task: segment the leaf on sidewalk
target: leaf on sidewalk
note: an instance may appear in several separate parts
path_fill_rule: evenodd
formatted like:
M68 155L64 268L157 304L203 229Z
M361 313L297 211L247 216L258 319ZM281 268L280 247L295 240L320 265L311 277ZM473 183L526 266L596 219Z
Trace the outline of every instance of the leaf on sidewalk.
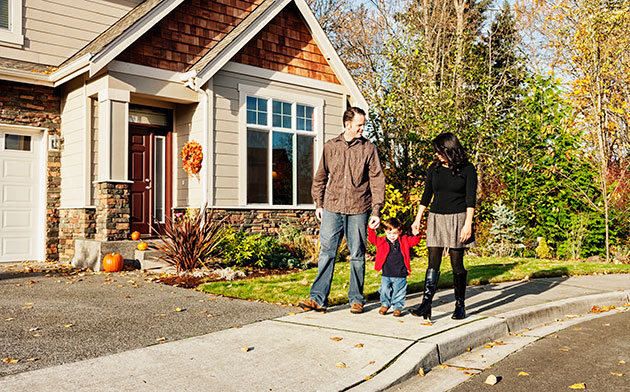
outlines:
M252 349L253 351L253 347L245 346L244 346L240 348L242 349L240 350L247 352L251 351Z
M584 383L577 383L570 386L568 387L571 389L586 389L586 384Z
M173 311L176 312L181 312L186 310L178 307Z
M156 342L162 342L167 340L167 338L165 337L159 337L161 338L156 338Z
M36 331L41 329L38 327L34 327L32 328L31 328L27 331L31 332Z
M363 343L359 343L354 346L356 348L361 348L365 345Z
M12 317L11 317L7 318L5 318L5 321L12 321L16 319Z
M621 360L617 363L622 364L626 364L626 361L622 360Z
M329 339L336 342L338 342L342 340L344 339L341 337L333 337Z
M433 325L431 321L427 321L422 323L420 324L426 326L431 326Z
M419 368L418 371L418 376L423 377L425 376L425 372L423 368Z
M579 331L583 329L581 328L577 327L579 328L575 328L572 330Z
M14 364L19 362L19 360L11 358L4 358L1 360L5 363L10 364Z
M335 366L338 368L347 368L347 365L345 363L341 362L337 363Z
M63 326L66 328L68 328L74 326L72 325L74 324L70 323Z
M620 377L623 376L623 373L621 373L611 372L611 375Z
M527 372L521 371L518 374L518 376L529 376L531 375Z
M569 352L569 348L560 348L559 351L568 352Z
M40 359L37 357L34 357L26 359L26 361L30 362L34 362Z

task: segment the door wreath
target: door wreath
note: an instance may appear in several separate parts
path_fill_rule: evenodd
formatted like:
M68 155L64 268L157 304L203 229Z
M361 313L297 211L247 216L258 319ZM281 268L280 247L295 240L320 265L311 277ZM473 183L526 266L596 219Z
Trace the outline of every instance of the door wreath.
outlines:
M183 169L187 172L190 177L194 177L200 179L198 174L202 167L203 155L202 148L200 144L194 141L188 141L184 146L181 152L181 157L183 165Z

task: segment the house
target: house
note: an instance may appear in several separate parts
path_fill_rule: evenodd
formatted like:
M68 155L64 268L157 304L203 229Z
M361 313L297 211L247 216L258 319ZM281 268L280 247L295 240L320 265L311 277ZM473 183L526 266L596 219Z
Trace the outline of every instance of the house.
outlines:
M55 0L0 0L0 182L1 192L0 261L45 260L79 263L95 245L101 253L107 246L128 240L132 230L149 236L174 210L207 206L221 215L230 215L232 223L251 231L264 231L287 219L314 225L310 184L324 142L342 132L341 116L348 104L367 108L364 98L304 0ZM183 170L179 152L190 140L200 144L203 152L202 169L192 177Z

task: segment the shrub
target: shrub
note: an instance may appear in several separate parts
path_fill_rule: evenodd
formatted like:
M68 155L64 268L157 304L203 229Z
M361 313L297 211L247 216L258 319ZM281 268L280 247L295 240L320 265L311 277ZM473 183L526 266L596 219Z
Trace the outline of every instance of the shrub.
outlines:
M488 245L488 249L492 255L500 257L512 256L517 248L523 247L522 243L523 239L522 235L524 228L523 226L516 226L516 220L514 212L508 208L500 201L494 205L492 214L493 218L493 223L489 230L491 235Z
M549 259L551 256L551 250L547 244L547 242L544 237L541 237L538 245L536 248L536 253L539 259Z
M225 219L216 222L212 219L214 211L208 213L183 215L176 218L166 217L163 232L157 234L160 240L155 246L160 253L159 258L169 264L174 266L179 274L184 271L191 271L198 268L206 267L206 263L221 253L221 245L224 240L224 235L220 228ZM205 205L203 211L206 211Z
M244 232L240 231L236 231L231 227L222 230L225 239L222 243L223 260L228 265L242 266L251 265L261 268L265 267L265 256L273 254L278 252L280 248L277 238L264 236L257 234L248 235Z
M317 263L318 256L320 249L320 244L317 236L311 236L304 234L303 227L287 224L282 224L278 236L278 243L282 246L290 253L295 255L306 263Z

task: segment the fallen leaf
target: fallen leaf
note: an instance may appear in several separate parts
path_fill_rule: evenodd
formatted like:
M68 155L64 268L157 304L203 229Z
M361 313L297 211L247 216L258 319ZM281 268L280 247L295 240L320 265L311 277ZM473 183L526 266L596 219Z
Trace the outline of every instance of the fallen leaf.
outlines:
M467 352L471 352L471 347L467 347L466 350Z
M469 371L465 371L464 374L468 376L471 376L475 374L475 373Z
M34 362L40 359L36 357L32 357L34 358L29 358L25 361L32 362Z
M3 358L2 361L8 364L14 364L19 362L19 360L10 358Z
M572 330L578 331L582 330L582 328L575 328Z
M571 389L586 389L586 387L585 383L577 383L570 386L568 387Z
M291 312L287 314L291 316L296 315L296 313Z
M6 318L5 321L12 321L16 319L11 317L10 318Z
M361 348L365 345L363 343L359 343L354 346L356 348Z
M337 363L335 366L338 368L347 368L347 365L345 363L341 362Z
M498 381L497 377L496 376L491 374L491 375L488 376L484 382L485 384L492 385L496 385Z
M333 337L329 339L332 340L336 342L338 342L344 339L341 337Z
M443 369L449 368L450 366L443 364L442 364L438 366L438 368Z
M569 349L567 348L561 348L558 350L565 352L569 352Z
M167 340L167 338L165 337L159 337L161 338L156 338L157 343L158 342L162 342Z
M369 364L373 364L376 362L374 361L370 361Z
M526 372L520 371L518 374L518 376L530 376L530 374Z
M617 363L622 364L626 364L626 361L622 360L621 360Z
M40 329L39 327L34 327L32 328L31 328L27 331L31 332L36 331Z
M432 326L432 323L430 321L426 321L426 322L421 323L421 325L430 326Z
M178 307L178 308L175 309L174 312L181 312L185 310L186 309L182 309Z
M620 377L623 376L623 373L619 373L611 372L611 375L618 376Z
M41 334L37 333L32 336L34 337L41 337Z
M566 315L566 317L570 319L577 318L581 317L581 315L576 315L570 314L572 315Z
M240 350L247 352L251 351L253 348L254 347L250 348L249 346L244 346L240 348L242 349Z
M423 377L425 376L425 372L423 368L419 368L418 372L418 376Z
M74 325L71 323L69 324L64 325L65 328L68 328Z
M130 299L132 297L130 295L126 295L125 297L126 299Z
M33 308L33 306L27 305L28 306L23 306L23 309L29 309Z

